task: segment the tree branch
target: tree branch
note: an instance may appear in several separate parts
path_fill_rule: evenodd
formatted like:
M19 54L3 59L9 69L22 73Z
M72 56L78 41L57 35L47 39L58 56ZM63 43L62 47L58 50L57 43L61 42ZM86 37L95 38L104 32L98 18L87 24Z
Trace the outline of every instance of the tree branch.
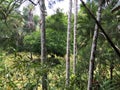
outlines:
M41 0L37 0L39 1L37 3L35 3L31 0L29 0L32 4L36 6L39 2Z
M105 36L107 40L111 46L115 51L120 58L120 52L119 51L112 41L106 33L102 26L101 25L97 20L93 13L92 13L86 5L83 0L80 0L83 5L87 10L88 12L92 17L93 18L100 29Z

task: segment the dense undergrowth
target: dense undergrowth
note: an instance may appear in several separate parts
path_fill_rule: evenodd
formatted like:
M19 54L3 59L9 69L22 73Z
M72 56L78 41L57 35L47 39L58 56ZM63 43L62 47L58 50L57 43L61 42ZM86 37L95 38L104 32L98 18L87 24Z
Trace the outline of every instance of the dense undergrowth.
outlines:
M3 90L37 90L35 89L41 90L41 77L44 72L47 72L48 76L48 81L47 79L48 85L48 89L51 90L66 90L64 89L71 90L86 90L87 82L87 68L82 69L81 64L84 64L80 61L79 63L78 61L77 71L78 69L76 76L73 74L72 73L72 67L71 70L71 74L70 81L71 79L70 85L69 87L65 87L65 58L58 57L56 56L54 57L48 56L49 63L48 63L43 66L40 63L40 58L38 54L33 54L32 56L32 60L31 60L29 52L18 52L12 53L10 54L5 51L1 51L3 52L0 55L0 89ZM94 90L99 87L100 89L101 90L119 90L119 81L111 80L113 81L111 81L108 76L108 80L106 77L106 80L100 80L96 82L95 80L94 85ZM97 74L97 70L96 72L96 76L98 79ZM120 77L116 77L116 79L118 78ZM72 65L72 62L71 63Z

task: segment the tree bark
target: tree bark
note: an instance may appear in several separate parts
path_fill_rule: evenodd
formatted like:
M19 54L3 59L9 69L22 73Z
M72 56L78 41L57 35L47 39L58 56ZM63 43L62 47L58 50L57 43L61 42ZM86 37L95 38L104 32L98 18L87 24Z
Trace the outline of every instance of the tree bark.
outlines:
M41 63L42 65L47 64L44 62L48 61L46 59L46 39L45 32L46 34L45 27L45 0L40 0L39 4L40 6L40 14L41 22L40 26L41 34ZM44 72L43 76L42 77L42 90L48 90L47 87L47 72Z
M66 87L70 86L69 85L70 71L70 37L71 25L71 21L72 7L72 0L69 0L69 7L68 18L68 22L67 35L67 41L66 54Z
M74 0L74 39L73 52L73 72L75 75L76 71L76 66L77 52L77 38L76 40L77 32L77 19L78 7L77 8L78 4L78 0Z
M96 23L95 27L95 31L94 32L92 45L91 49L91 53L89 67L89 72L88 81L88 85L87 90L92 90L92 85L94 73L94 68L95 56L97 44L97 41L99 29L98 25ZM102 5L100 2L99 5L97 15L97 20L100 24L101 15ZM103 0L101 0L101 1L102 1Z

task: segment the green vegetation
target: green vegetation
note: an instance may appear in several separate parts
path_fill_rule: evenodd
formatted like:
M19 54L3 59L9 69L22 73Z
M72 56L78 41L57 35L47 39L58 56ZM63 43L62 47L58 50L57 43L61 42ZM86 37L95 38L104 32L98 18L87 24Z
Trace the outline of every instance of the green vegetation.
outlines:
M63 10L57 9L55 14L50 16L46 16L46 46L45 50L47 58L45 63L41 64L41 42L40 38L41 38L40 20L39 16L33 14L32 10L34 10L34 5L32 6L31 4L27 7L23 9L22 14L16 9L21 5L22 1L18 2L14 5L14 0L2 0L0 3L0 61L0 90L42 90L42 76L47 72L47 77L48 90L87 90L88 78L89 64L91 49L92 40L94 32L95 22L82 4L80 6L80 10L78 11L77 28L77 57L76 70L76 74L73 73L73 24L74 20L72 14L71 29L72 29L70 39L71 39L70 44L70 85L68 86L65 85L66 73L66 60L65 62L66 54L67 30L67 20L68 18L66 14L61 11ZM94 74L92 84L93 84L92 89L95 90L119 90L120 84L120 58L115 52L107 41L103 33L99 30L97 45L95 61L93 69L94 69ZM120 11L117 11L111 14L111 10L115 2L113 2L108 5L103 7L101 18L101 25L105 30L105 31L118 49L120 51L120 22ZM87 2L86 4L93 13L95 15L96 15L98 4L97 2ZM30 13L31 12L32 16L31 18Z

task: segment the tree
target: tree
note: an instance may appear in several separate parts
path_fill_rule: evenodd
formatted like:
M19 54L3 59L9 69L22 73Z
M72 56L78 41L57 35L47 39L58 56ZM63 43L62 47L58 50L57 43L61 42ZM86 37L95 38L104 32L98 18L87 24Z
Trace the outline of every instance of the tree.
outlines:
M20 42L20 38L18 34L19 34L20 29L18 31L18 27L19 28L21 28L22 24L21 21L22 23L22 18L19 11L17 11L17 9L20 5L21 4L17 3L17 0L16 1L10 0L2 0L4 1L0 1L0 13L1 11L0 16L0 21L1 25L0 29L1 39L7 39L2 41L5 42L7 41L7 44L8 42L10 47L12 45L17 47L18 45L19 40ZM13 37L12 36L16 37L16 38L12 38ZM11 41L11 38L13 39ZM15 44L16 41L16 46ZM4 46L6 46L5 44Z
M46 23L46 28L50 28L54 30L59 32L59 29L61 32L65 32L66 34L67 30L66 32L67 26L67 15L66 15L63 13L62 13L61 9L57 9L55 14L50 16L47 16ZM54 26L54 27L53 28L53 26Z
M67 35L66 37L67 31L66 32L67 24L67 15L65 15L61 12L57 12L56 14L49 16L46 18L46 40L47 54L52 55L61 56L59 57L64 57L66 53L66 46L65 48L66 43L66 39ZM41 41L38 39L42 36L38 34L40 33L40 32L36 30L36 31L33 32L28 34L29 35L25 35L24 42L25 48L27 51L31 51L30 50L35 53L39 53L39 50L41 50L40 43L41 45ZM62 53L61 51L62 49Z
M70 73L70 36L71 26L71 22L72 8L72 0L69 0L69 6L68 17L68 21L67 34L67 41L66 54L66 87L70 86L69 85Z
M95 57L97 44L98 32L99 32L98 29L99 29L97 23L95 26L95 31L94 32L92 45L91 49L91 53L89 67L89 73L88 82L88 86L87 90L92 90L92 86L94 71L94 67ZM102 0L99 0L99 5L97 13L97 19L99 23L101 18L102 2L101 4Z
M99 27L101 31L104 35L111 46L119 57L120 57L120 53L118 48L115 46L113 42L109 37L101 25L97 20L93 14L86 5L83 1L84 0L80 0L85 8L86 8L88 12L92 17L94 19L96 23Z
M46 34L45 27L45 15L46 13L45 8L46 10L45 5L45 1L43 0L39 0L40 12L41 24L40 22L41 36L41 64L44 65L46 61L46 39L45 32ZM47 88L47 72L45 72L42 77L42 90L47 90L48 86Z
M116 54L120 57L120 52L119 49L115 46L115 44L112 42L112 40L109 38L109 36L106 34L105 30L102 27L91 11L89 10L88 7L86 7L85 3L83 2L83 0L81 0L82 3L86 9L88 10L89 13L95 21L96 23L99 27L109 43L113 49L115 50ZM88 87L88 90L91 90L92 89L92 87L91 88L90 87ZM91 67L92 67L92 66ZM92 71L91 71L92 72ZM90 77L90 76L89 76ZM88 85L89 86L89 85Z
M74 39L73 52L73 72L75 75L76 69L76 63L77 49L77 36L76 38L77 34L76 36L77 32L77 16L78 6L77 8L78 4L77 6L78 0L75 0L74 3Z

